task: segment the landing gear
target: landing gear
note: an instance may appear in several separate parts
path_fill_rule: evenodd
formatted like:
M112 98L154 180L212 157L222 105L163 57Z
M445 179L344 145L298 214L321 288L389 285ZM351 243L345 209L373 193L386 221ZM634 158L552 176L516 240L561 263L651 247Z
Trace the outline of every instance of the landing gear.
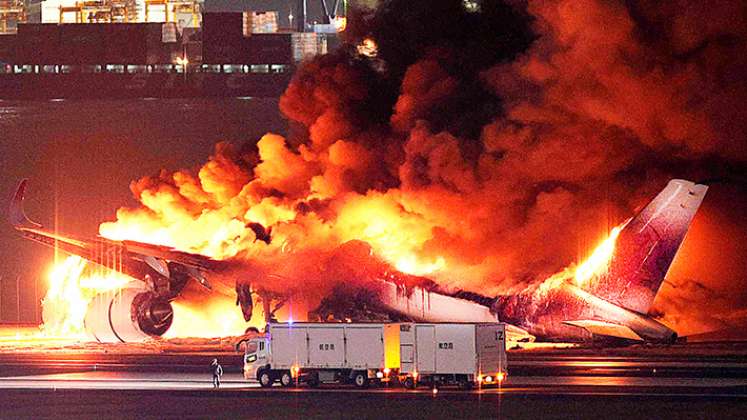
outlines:
M472 381L466 380L462 380L458 382L458 385L459 389L464 390L466 391L471 390L474 388L474 384Z
M318 373L311 373L306 380L307 385L311 388L317 388L320 384L319 376Z

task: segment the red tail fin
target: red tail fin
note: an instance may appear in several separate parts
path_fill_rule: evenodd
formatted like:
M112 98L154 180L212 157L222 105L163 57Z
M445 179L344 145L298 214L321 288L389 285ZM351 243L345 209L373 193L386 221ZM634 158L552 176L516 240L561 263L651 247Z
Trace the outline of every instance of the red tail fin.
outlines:
M641 313L647 313L689 228L690 224L704 197L708 187L683 180L672 180L637 216L630 221L620 233L615 245L615 249L607 273L593 280L590 290L595 295L625 308Z

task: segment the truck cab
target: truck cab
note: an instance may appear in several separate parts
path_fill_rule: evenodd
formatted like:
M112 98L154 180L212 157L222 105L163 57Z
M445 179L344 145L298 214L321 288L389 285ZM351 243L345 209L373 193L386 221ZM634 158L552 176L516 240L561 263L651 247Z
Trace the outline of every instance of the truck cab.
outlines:
M256 337L245 341L244 367L243 371L245 380L254 380L258 379L258 370L270 364L269 340L264 337Z

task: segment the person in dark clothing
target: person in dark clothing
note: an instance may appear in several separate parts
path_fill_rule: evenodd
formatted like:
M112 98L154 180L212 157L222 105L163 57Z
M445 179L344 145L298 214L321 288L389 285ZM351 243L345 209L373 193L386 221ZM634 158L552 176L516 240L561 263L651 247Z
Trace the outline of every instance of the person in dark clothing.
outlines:
M220 379L223 374L223 370L221 365L218 362L217 358L212 360L211 368L212 366L213 380L213 387L217 389L218 388L220 387Z

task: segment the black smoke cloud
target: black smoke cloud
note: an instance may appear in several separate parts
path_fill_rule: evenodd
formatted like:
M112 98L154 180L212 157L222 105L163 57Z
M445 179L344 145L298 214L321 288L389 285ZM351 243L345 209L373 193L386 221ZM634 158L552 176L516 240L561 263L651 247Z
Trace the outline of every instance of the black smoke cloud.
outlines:
M396 1L384 1L377 10L356 12L350 22L347 48L304 65L280 102L283 113L306 128L295 144L328 144L338 139L356 142L378 155L378 163L353 186L356 191L397 189L407 193L410 208L433 221L432 239L423 244L421 254L445 256L449 262L461 261L460 269L438 280L483 293L517 291L588 253L606 228L623 220L653 196L670 178L732 178L744 169L747 157L745 99L747 20L743 3L736 1L705 5L688 2L616 1L566 1L482 2L480 12L468 12L461 1ZM378 55L373 59L357 54L355 45L368 37L378 45Z

